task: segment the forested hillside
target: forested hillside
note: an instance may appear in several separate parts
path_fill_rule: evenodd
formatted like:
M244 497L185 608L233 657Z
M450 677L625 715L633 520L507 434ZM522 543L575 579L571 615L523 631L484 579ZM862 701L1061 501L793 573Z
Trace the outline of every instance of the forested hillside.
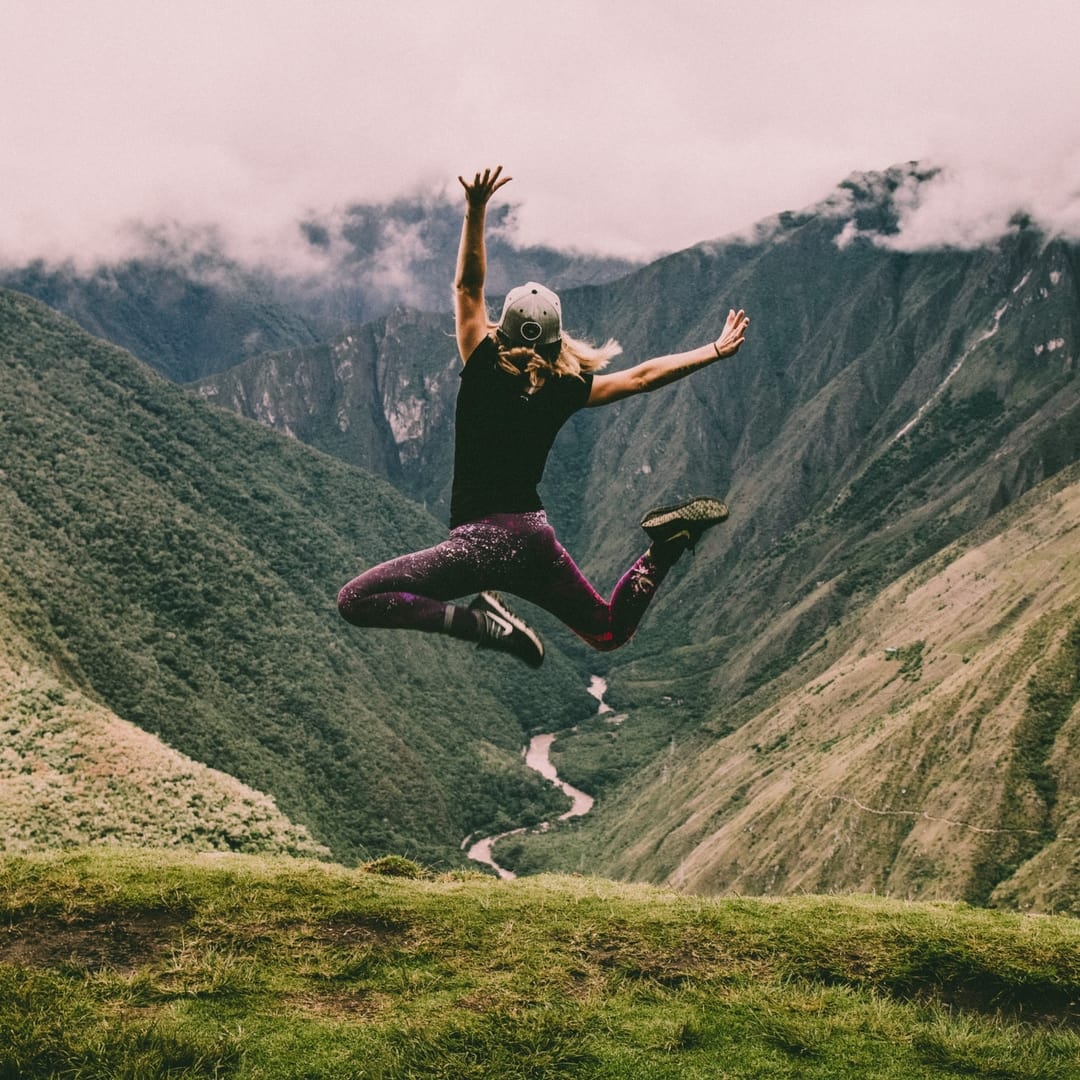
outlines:
M95 340L44 306L16 293L0 292L0 596L7 619L56 673L63 689L78 691L180 751L271 795L284 812L344 860L395 850L441 862L455 859L463 836L562 805L560 799L520 764L524 724L564 724L584 710L585 688L553 647L541 678L521 684L509 658L475 660L471 649L428 637L362 633L342 622L335 609L336 588L364 566L440 536L440 525L378 478L200 402L115 347Z
M0 607L0 852L34 852L100 844L329 857L329 849L312 841L309 831L286 820L269 797L224 774L195 762L78 691L52 669L52 660L27 643Z

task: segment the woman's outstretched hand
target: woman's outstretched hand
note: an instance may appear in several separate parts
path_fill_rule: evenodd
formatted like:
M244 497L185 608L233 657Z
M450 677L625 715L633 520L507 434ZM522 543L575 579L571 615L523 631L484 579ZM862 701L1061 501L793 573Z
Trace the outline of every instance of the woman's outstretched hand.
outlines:
M494 170L486 169L481 173L477 172L471 185L461 176L457 177L465 190L467 202L470 208L482 209L496 191L511 180L509 176L500 178L503 166L499 165Z
M730 311L723 330L719 338L714 341L713 346L719 359L733 355L743 344L750 319L741 308L738 312Z

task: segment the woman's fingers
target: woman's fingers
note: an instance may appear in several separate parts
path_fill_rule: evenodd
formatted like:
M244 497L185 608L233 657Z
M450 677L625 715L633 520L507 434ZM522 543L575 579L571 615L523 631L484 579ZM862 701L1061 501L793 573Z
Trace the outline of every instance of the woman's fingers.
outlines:
M741 308L737 313L734 309L730 309L721 336L713 343L718 356L730 356L740 348L745 338L745 334L749 324L749 319Z
M482 172L477 171L471 184L459 175L458 179L462 185L470 201L486 202L494 192L510 181L512 177L501 177L502 168L500 164L494 170L487 168Z

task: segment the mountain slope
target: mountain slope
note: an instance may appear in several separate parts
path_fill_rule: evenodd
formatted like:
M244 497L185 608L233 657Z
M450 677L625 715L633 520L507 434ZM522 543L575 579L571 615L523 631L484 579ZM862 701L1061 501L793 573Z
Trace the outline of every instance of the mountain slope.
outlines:
M1080 287L1075 250L1022 234L993 252L909 254L877 250L868 243L836 247L842 223L826 213L795 221L766 244L747 249L695 250L674 256L611 288L643 295L678 296L689 328L665 343L661 336L671 314L641 303L633 332L649 351L699 341L735 300L752 313L751 339L734 362L619 408L601 419L588 474L583 535L595 538L589 566L611 574L625 558L624 505L647 506L661 492L715 491L728 496L732 519L713 533L677 582L659 597L655 617L696 647L682 656L686 673L677 691L691 698L699 685L718 697L743 694L784 669L847 605L867 596L1080 455L1080 386L1075 359L1080 341ZM658 649L655 664L616 653L610 681L629 704L669 664ZM775 613L814 594L820 581L835 580L838 586L779 638Z
M9 852L44 851L99 844L168 847L327 857L329 850L313 842L308 831L289 822L268 797L165 746L159 739L120 719L43 670L43 662L0 613L0 849Z
M271 281L214 254L195 256L165 253L162 257L135 259L86 271L38 263L20 268L0 271L0 286L31 295L78 322L87 332L123 347L176 381L188 381L236 363L253 354L293 345L314 343L319 339L315 323L277 296Z
M762 691L747 702L716 703L703 730L680 737L662 759L599 805L594 823L574 839L589 864L614 875L665 881L693 891L755 894L857 890L921 899L949 898L1080 914L1077 839L1080 835L1080 544L1080 466L1072 466L977 531L952 545L887 588L867 608L832 627L789 674L786 693ZM573 781L574 741L567 739L559 762ZM638 719L633 710L609 740L629 738ZM793 608L780 621L796 621L801 613Z
M337 587L365 565L438 539L443 527L383 483L349 466L209 406L25 296L0 291L0 598L18 631L57 668L66 687L81 691L178 750L273 796L283 811L344 859L390 850L454 861L463 835L558 808L561 801L521 765L522 724L564 724L588 695L554 648L541 676L522 684L512 662L474 661L473 650L427 636L364 633L344 624L333 605Z

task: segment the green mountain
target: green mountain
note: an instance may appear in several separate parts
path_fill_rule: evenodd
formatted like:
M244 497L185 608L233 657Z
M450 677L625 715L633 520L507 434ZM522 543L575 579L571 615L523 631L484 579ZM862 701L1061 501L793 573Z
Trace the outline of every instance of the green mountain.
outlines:
M423 636L366 633L346 625L336 612L335 590L365 565L437 540L444 528L386 484L350 466L201 402L119 349L92 338L44 305L15 293L0 291L0 611L57 681L59 694L78 694L192 758L271 796L284 813L342 860L395 851L442 863L458 861L462 838L561 809L565 802L522 765L518 752L528 724L563 726L585 710L585 685L555 649L541 677L523 683L509 658L475 660L472 650ZM4 727L17 744L23 724L17 712Z

